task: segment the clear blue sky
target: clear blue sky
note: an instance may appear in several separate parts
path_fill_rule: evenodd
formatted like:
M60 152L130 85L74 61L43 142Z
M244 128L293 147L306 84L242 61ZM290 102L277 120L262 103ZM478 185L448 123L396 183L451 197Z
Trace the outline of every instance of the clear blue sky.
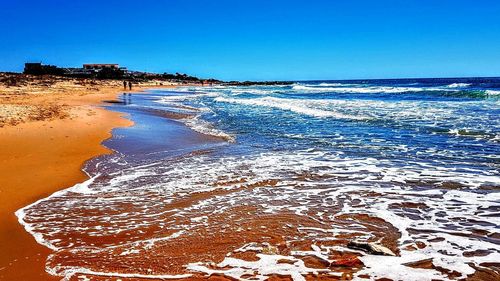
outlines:
M0 0L0 71L21 71L25 61L37 61L65 66L78 66L85 62L119 63L132 69L156 72L184 72L195 75L230 80L290 80L368 78L482 76L500 76L500 0L326 0L322 1L224 0L72 0L46 1Z

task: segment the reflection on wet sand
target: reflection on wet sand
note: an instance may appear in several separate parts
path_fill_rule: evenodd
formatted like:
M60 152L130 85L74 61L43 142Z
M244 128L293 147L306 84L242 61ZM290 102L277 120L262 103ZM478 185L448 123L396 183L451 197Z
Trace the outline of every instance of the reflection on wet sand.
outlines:
M151 96L125 105L113 105L116 109L129 113L137 125L131 128L115 130L114 139L106 143L118 153L91 160L85 169L93 177L88 181L57 193L19 211L18 217L39 242L54 250L47 263L50 273L76 280L85 276L97 279L112 276L128 279L201 279L217 277L221 280L336 280L389 278L395 280L420 280L470 278L480 280L497 277L500 258L498 224L499 194L481 186L495 186L495 176L478 178L472 173L450 170L429 173L425 166L409 162L395 167L390 160L349 157L338 151L323 151L319 149L274 150L253 150L190 130L180 121L193 117L187 113L178 113L171 108L145 107L141 102L149 104Z

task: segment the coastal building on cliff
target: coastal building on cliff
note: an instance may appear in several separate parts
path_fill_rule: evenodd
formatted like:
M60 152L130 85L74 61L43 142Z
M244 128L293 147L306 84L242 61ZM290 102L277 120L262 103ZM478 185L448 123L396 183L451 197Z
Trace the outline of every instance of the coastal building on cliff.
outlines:
M120 69L119 64L83 64L83 68L87 70L101 70L106 68L111 69L116 69L116 70Z
M31 62L25 63L24 72L25 74L38 75L61 75L77 77L87 77L103 75L109 78L115 78L120 77L124 75L128 72L126 67L120 67L119 64L83 64L83 67L79 68L75 68L67 67L63 68L52 65L45 65L40 62Z
M31 62L29 63L25 63L25 65L23 73L27 74L36 75L60 75L64 74L64 70L63 69L53 65L45 65L40 62Z

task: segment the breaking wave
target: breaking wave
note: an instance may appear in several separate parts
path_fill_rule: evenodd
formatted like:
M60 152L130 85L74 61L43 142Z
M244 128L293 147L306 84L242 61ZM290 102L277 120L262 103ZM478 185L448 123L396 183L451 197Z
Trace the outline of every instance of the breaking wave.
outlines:
M248 222L262 218L294 214L291 221L284 222L279 228L270 229L263 220L256 233L286 233L290 223L299 220L305 224L296 228L298 237L285 235L291 251L280 254L269 245L261 244L249 245L242 240L234 242L234 250L222 253L227 257L219 264L207 264L195 255L187 265L189 272L217 273L240 279L247 274L263 277L269 274L291 274L301 281L303 276L319 270L304 264L301 258L313 255L332 264L335 260L329 257L338 251L358 254L366 267L355 274L399 279L406 275L405 280L428 280L446 277L434 268L417 270L404 264L431 258L436 266L455 271L463 277L475 271L469 264L498 261L500 254L493 250L497 246L484 238L475 237L468 223L455 224L451 230L448 222L458 215L467 220L484 222L476 226L484 232L493 232L500 221L490 216L494 209L499 207L500 193L482 193L469 190L426 189L417 191L410 186L416 182L447 184L454 181L474 188L487 183L500 184L499 177L484 175L480 177L472 170L463 172L415 163L395 167L391 161L371 158L348 158L339 154L310 150L303 151L226 156L198 155L140 165L127 165L116 171L108 171L108 175L98 175L84 184L93 192L78 193L72 188L54 194L18 211L19 221L43 244L56 251L47 263L49 271L56 275L69 277L76 274L90 274L121 277L160 278L183 278L191 276L186 273L177 275L161 267L177 244L191 243L199 248L200 234L206 229L224 231L225 227L234 231L247 231ZM385 224L391 225L401 234L396 245L400 255L392 257L373 256L348 248L344 243L346 235L367 240L388 238L371 226L374 222L361 219L363 215L378 219ZM149 259L148 266L156 269L144 272L124 265ZM115 273L104 267L108 260L96 264L103 257L111 257L121 271ZM257 252L258 261L247 261L237 257L238 252ZM484 256L463 256L463 245L467 245L468 251L487 251ZM254 211L241 217L236 210L249 206ZM292 245L297 240L310 241L307 248ZM327 268L319 271L334 276L339 273ZM302 266L289 266L277 260L287 260ZM69 234L80 238L68 242ZM387 270L389 263L395 270ZM407 204L414 207L403 208Z
M267 97L251 99L241 99L218 97L214 99L217 102L221 102L245 105L254 106L258 106L281 109L305 115L323 118L327 117L340 119L363 120L369 119L369 116L360 116L344 114L343 113L331 110L326 110L309 106L315 102L300 100L286 99L271 97ZM321 103L321 101L317 101L316 103Z
M465 88L470 86L472 84L466 83L453 83L446 86L448 88Z
M48 272L71 280L95 276L125 278L204 278L210 275L221 275L239 280L265 280L273 275L288 276L294 280L313 279L323 277L338 279L389 278L396 280L445 280L470 277L479 268L491 269L489 264L500 261L499 236L500 181L498 144L500 135L499 102L486 96L498 96L499 91L467 85L456 79L457 83L445 82L400 83L378 82L363 84L344 84L331 82L274 86L239 87L235 86L193 87L182 90L158 91L132 99L132 112L140 114L135 126L143 125L147 110L137 113L140 106L181 113L169 123L155 115L151 128L167 130L158 136L175 138L164 125L179 121L196 131L228 140L198 145L195 150L180 148L173 153L161 145L163 139L157 137L161 152L128 155L124 152L101 157L90 162L89 180L40 200L16 212L19 221L36 240L54 251L45 264ZM381 256L350 246L351 241L380 245L394 255ZM186 143L185 135L177 135L181 144ZM140 104L141 98L150 102Z
M205 121L198 116L191 118L181 119L181 121L193 130L203 134L219 138L221 138L229 142L235 142L235 137L225 132L214 127L212 123Z
M494 96L500 96L500 90L486 90L485 92L487 95Z
M402 93L412 92L433 91L443 91L443 89L431 88L405 87L376 86L356 87L316 87L301 85L296 85L291 88L297 91L304 91L314 93L328 92L343 93L360 93L364 94L385 93L389 94Z

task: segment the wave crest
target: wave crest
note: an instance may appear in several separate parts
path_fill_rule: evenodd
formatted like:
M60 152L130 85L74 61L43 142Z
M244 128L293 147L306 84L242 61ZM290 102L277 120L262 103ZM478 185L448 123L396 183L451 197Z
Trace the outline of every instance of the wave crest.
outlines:
M398 93L413 92L432 91L443 90L441 89L431 89L412 87L399 87L379 86L361 87L363 86L355 87L317 87L302 85L296 85L291 88L297 91L304 91L312 93L337 92L335 93L358 93L363 94L386 93Z
M214 100L220 102L222 102L245 105L267 107L280 109L290 111L297 113L315 117L325 118L327 117L339 119L362 120L369 119L365 116L359 116L341 113L336 111L320 109L311 107L303 104L307 103L303 100L285 99L280 98L268 97L252 99L239 99L219 97Z
M448 88L465 88L470 86L472 84L466 83L452 83L452 84L445 86Z

